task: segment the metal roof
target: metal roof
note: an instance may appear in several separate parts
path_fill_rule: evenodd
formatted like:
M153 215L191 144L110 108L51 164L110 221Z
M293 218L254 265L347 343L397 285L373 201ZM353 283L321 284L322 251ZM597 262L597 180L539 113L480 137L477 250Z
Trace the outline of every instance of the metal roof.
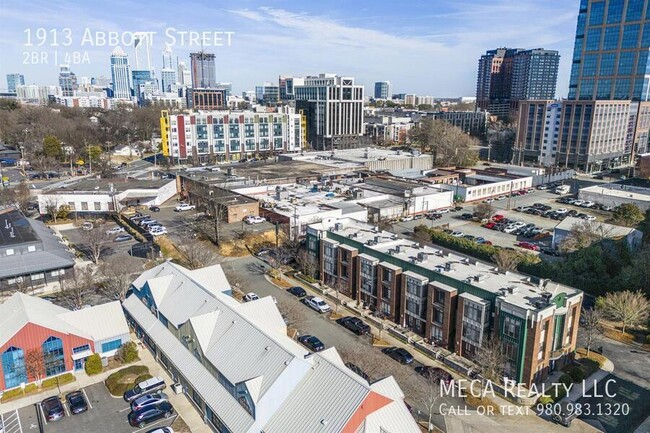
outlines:
M140 324L148 335L152 338L157 346L182 375L188 380L204 400L233 432L245 432L253 425L254 420L235 399L202 364L164 325L155 318L144 304L136 296L130 295L122 305L133 319Z
M77 325L82 324L92 337L94 341L99 341L121 335L128 335L130 332L119 301L111 302L62 314L58 317L72 325Z

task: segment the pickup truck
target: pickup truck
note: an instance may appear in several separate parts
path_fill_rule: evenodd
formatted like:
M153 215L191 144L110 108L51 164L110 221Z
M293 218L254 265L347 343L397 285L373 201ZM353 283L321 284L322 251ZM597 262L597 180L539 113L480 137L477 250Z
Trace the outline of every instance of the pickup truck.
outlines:
M192 210L196 208L194 205L191 205L186 203L182 203L175 207L174 211L179 212L190 210Z
M320 313L325 313L331 311L331 307L320 297L309 296L304 298L303 302L308 306L316 311Z
M352 316L347 316L341 318L337 320L337 323L358 335L370 334L370 327L360 319Z

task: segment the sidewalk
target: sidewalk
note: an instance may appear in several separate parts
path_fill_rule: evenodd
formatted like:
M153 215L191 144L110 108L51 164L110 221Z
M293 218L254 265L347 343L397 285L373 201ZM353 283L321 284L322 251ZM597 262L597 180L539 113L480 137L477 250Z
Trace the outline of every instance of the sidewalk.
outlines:
M562 401L567 400L573 402L575 402L581 398L595 386L601 380L614 371L614 365L608 358L604 365L597 371L588 378L572 387L569 393Z

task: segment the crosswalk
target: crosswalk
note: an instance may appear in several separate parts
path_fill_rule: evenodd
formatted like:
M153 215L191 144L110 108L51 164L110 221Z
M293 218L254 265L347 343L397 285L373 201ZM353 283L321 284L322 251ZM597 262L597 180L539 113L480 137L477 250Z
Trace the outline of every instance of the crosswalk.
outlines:
M21 433L23 432L21 424L17 409L16 411L9 412L0 416L0 426L4 427L4 433Z

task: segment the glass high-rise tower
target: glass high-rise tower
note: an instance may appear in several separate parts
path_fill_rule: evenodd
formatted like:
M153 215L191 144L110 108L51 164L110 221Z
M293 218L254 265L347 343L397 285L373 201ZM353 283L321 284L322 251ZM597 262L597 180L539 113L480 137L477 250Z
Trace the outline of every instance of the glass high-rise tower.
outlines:
M113 51L110 57L111 70L113 94L114 98L130 99L131 95L131 73L128 56L118 45Z
M649 101L650 64L648 55L650 47L650 8L648 0L581 0L576 32L568 99L587 100L626 100Z

